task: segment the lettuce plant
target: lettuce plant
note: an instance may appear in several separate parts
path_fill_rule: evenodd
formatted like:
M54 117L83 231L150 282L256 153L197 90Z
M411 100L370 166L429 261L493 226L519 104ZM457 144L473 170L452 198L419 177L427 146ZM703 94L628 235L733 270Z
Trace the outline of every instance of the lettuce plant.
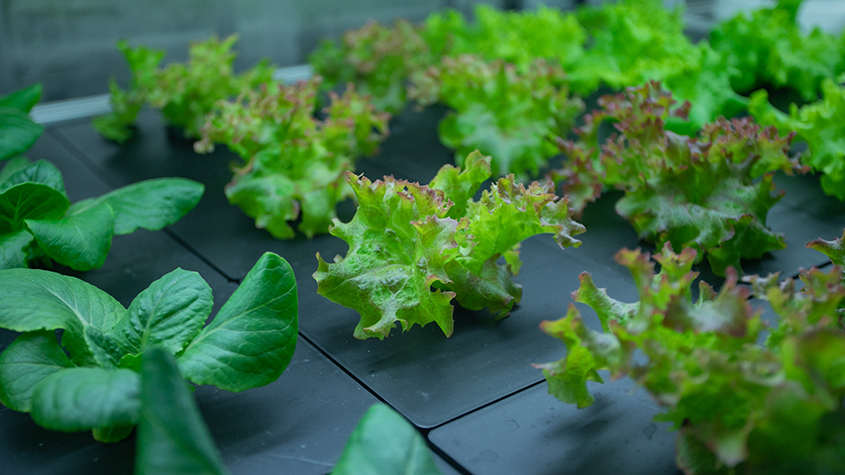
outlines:
M535 234L550 233L561 247L581 245L572 236L584 231L583 226L571 219L567 200L557 198L550 184L531 183L527 188L510 176L499 179L477 202L473 198L481 183L491 176L490 159L475 152L466 158L463 170L445 164L428 186L387 177L374 182L347 172L347 179L358 199L359 208L349 224L334 220L330 233L346 241L349 247L346 257L337 256L330 265L318 254L319 268L314 274L320 295L359 312L361 319L354 332L355 338L387 337L398 320L405 331L415 324L422 326L435 321L448 338L453 331L452 298L471 311L487 308L505 317L521 297L521 287L511 279L520 269L519 242Z
M71 204L66 194L61 173L55 166L44 160L29 162L26 158L18 157L9 161L0 171L0 269L27 267L35 263L49 264L53 261L76 270L84 271L103 266L114 235L130 234L138 229L158 230L177 221L198 204L204 190L203 184L181 178L163 178L144 181L120 188L97 198L87 199Z
M726 58L732 69L730 81L734 90L741 93L747 93L764 85L793 88L806 100L815 100L824 79L835 77L844 67L841 42L837 38L818 29L805 35L796 19L801 0L782 0L773 7L760 9L749 14L744 12L716 27L710 34L710 41L714 49Z
M128 309L100 289L77 279L42 270L16 269L0 271L0 327L23 333L0 354L0 402L10 409L30 413L36 424L49 429L63 431L93 430L94 438L103 441L117 441L127 436L140 419L139 374L144 350L158 346L175 356L184 378L195 384L211 384L221 389L236 392L268 384L276 380L288 364L294 352L298 329L296 285L293 272L287 262L275 254L265 253L211 322L204 326L212 308L212 291L198 273L177 269L154 282L134 299ZM63 330L59 341L54 331L59 329Z
M653 79L661 80L668 74L684 67L695 61L694 47L683 33L683 12L681 8L667 9L661 0L623 0L619 2L610 2L597 6L577 9L577 18L588 34L593 43L576 69L569 71L577 90L587 93L594 90L602 83L615 88L623 88ZM578 87L579 82L585 85Z
M788 115L779 111L768 102L768 95L765 89L752 93L749 110L756 120L763 124L777 126L780 130L796 132L799 140L807 141L808 150L802 154L801 161L816 171L822 173L821 180L822 189L826 194L834 196L840 200L845 200L845 88L828 78L822 82L822 100L800 107L793 104Z
M583 109L583 102L577 98L570 98L563 71L540 60L533 62L521 74L515 67L501 61L489 63L476 56L466 55L454 58L444 57L440 65L415 76L409 95L423 105L440 102L454 109L439 124L440 139L446 146L456 149L456 162L474 150L493 156L493 169L496 177L514 173L520 178L537 174L550 158L558 153L551 138L568 133L575 119Z
M578 18L592 39L592 45L577 66L569 71L574 90L589 93L602 83L615 88L623 88L654 80L661 81L679 100L688 100L696 105L689 118L692 128L699 128L721 116L732 116L744 110L746 101L729 88L729 79L735 72L731 64L727 62L705 42L693 45L684 33L683 13L681 7L666 9L661 0L627 0L618 2L607 2L600 6L578 9Z
M561 149L570 157L563 170L554 173L555 178L566 180L564 189L573 201L573 209L580 212L588 203L599 196L604 186L625 190L625 196L616 203L616 211L632 223L640 237L662 245L670 241L675 248L692 247L698 250L700 260L705 253L715 273L723 275L727 266L739 267L740 258L756 258L771 250L785 248L783 237L767 228L765 222L768 211L782 196L773 192L773 172L778 169L788 173L802 169L787 155L794 133L781 138L773 127L761 128L748 118L728 120L722 119L706 125L695 138L667 131L667 126L687 119L689 102L680 106L656 81L615 96L604 96L599 101L600 109L588 115L578 141L560 141ZM601 124L607 120L613 122L614 133L600 146L598 137Z
M198 137L206 115L218 100L227 99L272 80L273 67L265 61L260 62L251 69L241 74L235 74L231 68L236 55L230 50L237 40L237 35L232 35L220 42L215 36L203 42L193 43L189 50L189 60L185 63L172 63L162 68L160 64L165 54L164 50L154 50L144 46L132 47L125 41L119 41L117 46L126 58L132 74L129 90L122 90L113 79L110 83L112 113L94 120L93 125L107 139L123 142L132 136L132 127L142 106L146 104L160 110L169 124L183 129L186 137Z
M30 110L36 105L40 98L42 91L42 85L38 84L17 90L7 95L0 96L0 160L5 160L16 156L28 150L35 142L43 131L43 127L33 122L29 115Z
M405 82L412 71L431 63L428 46L420 35L419 28L403 20L398 20L392 28L372 21L359 29L346 32L339 41L324 40L308 58L309 63L314 66L315 73L325 78L328 87L333 88L340 84L354 83L361 93L371 95L374 104L378 110L397 113L404 108L406 100L406 89Z
M244 159L245 165L235 168L233 181L225 188L229 202L242 208L246 214L254 218L258 228L265 228L274 236L281 239L294 238L295 232L288 222L301 218L298 229L309 238L316 234L327 232L338 203L351 195L351 190L345 185L344 172L354 169L354 162L362 155L372 154L387 135L388 114L376 111L368 98L350 87L340 96L330 92L330 104L324 111L326 119L318 120L313 116L320 78L289 86L271 84L249 91L234 101L221 101L215 107L202 130L202 140L195 144L195 150L202 153L213 150L215 143L224 143Z
M845 332L835 312L845 293L841 280L841 268L834 266L828 274L816 269L802 273L803 291L790 278L779 285L775 276L754 281L760 297L766 298L780 318L777 328L769 329L748 302L749 290L738 285L733 271L718 294L703 281L699 286L699 299L693 302L691 286L698 273L690 272L697 252L689 247L676 256L667 244L655 259L662 269L656 274L647 254L624 249L615 258L630 270L640 294L640 302L628 303L615 300L595 286L589 273L581 274L581 286L573 295L575 301L588 304L597 312L604 332L595 331L587 327L573 304L563 320L542 322L541 329L566 343L568 354L563 360L541 365L553 396L583 408L593 403L586 381L604 382L599 370L608 370L613 379L629 376L648 391L665 410L654 420L672 422L679 432L678 464L688 475L835 473L845 470L842 447L845 440L843 399L845 395Z
M500 60L514 65L519 72L533 68L536 60L543 59L552 65L559 66L568 71L575 68L576 63L584 54L584 45L587 40L586 33L572 12L541 6L537 10L503 11L488 5L476 4L474 11L474 22L468 23L458 11L448 9L430 14L426 19L420 32L430 50L438 56L457 56L469 54L478 56L490 61Z

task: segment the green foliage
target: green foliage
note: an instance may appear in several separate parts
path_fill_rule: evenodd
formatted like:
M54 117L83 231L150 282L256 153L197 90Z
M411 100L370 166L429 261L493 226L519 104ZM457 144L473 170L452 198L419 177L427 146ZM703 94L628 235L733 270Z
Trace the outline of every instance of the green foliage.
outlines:
M567 70L573 69L584 53L584 44L588 37L573 13L543 6L535 10L503 11L488 5L477 4L473 14L475 21L469 24L460 13L454 10L431 13L426 19L420 33L431 50L439 56L477 55L488 61L500 60L512 64L521 72L531 69L538 59L544 59L550 64L562 67Z
M271 84L244 94L236 101L218 103L202 130L202 140L194 145L196 151L203 153L214 149L214 143L223 143L242 157L246 163L235 170L234 179L225 189L229 202L240 207L255 220L257 228L265 228L274 236L281 239L293 238L296 234L288 222L303 216L297 228L309 238L316 234L326 233L335 214L336 205L351 195L351 190L345 185L344 172L354 169L354 163L360 156L374 153L387 134L388 114L376 111L368 99L350 86L341 97L331 92L325 120L314 118L319 77L290 86Z
M492 156L495 177L513 173L522 178L528 175L535 175L557 151L551 139L558 135L566 135L583 108L583 102L576 98L570 98L565 76L561 68L551 66L542 60L526 63L522 72L502 61L488 62L477 56L465 55L454 58L444 57L440 65L415 76L409 95L423 105L440 102L454 109L440 122L439 131L441 142L456 150L456 159L458 163L473 150Z
M23 333L0 356L0 402L10 409L31 413L35 422L44 427L62 431L94 430L94 438L104 441L117 441L127 436L143 412L142 382L138 375L144 364L143 354L151 348L158 348L175 357L185 378L196 384L212 384L219 388L235 392L269 384L278 378L292 358L298 333L296 285L293 272L287 262L275 254L265 253L210 324L203 326L212 309L211 288L197 273L177 269L154 282L135 298L128 309L100 289L77 279L41 270L17 269L0 271L0 327ZM60 342L53 331L63 329Z
M475 202L472 198L482 182L490 177L490 159L476 152L467 157L463 171L449 165L444 166L428 186L387 177L376 182L348 173L347 178L358 199L359 207L350 223L335 220L330 232L350 244L346 257L337 256L332 264L326 263L318 253L319 266L314 275L320 295L359 312L361 319L354 332L355 338L387 337L398 320L406 331L413 325L435 322L448 337L453 329L451 299L456 298L461 305L472 310L487 308L505 317L521 296L521 287L510 278L519 271L518 243L534 234L551 233L561 248L581 243L571 237L584 231L584 227L571 219L566 200L557 198L549 184L532 183L527 188L515 181L512 175L499 180Z
M345 448L331 475L371 475L392 474L443 475L435 465L429 449L425 441L415 428L399 414L384 404L374 404L364 415L348 440Z
M135 475L224 475L229 473L222 462L200 413L185 384L176 362L169 352L156 347L145 350L141 358L138 432L136 446Z
M801 274L805 290L799 292L791 279L779 284L775 276L754 280L757 296L768 299L781 321L762 345L757 343L768 330L757 312L748 304L749 289L737 286L736 274L731 272L719 293L701 282L698 301L693 302L691 286L698 273L690 272L696 252L689 248L677 256L668 245L654 258L662 267L656 274L647 254L625 249L618 253L615 260L629 269L640 293L640 302L625 303L614 300L595 285L588 273L581 274L581 286L573 295L576 301L588 304L597 311L604 333L588 328L572 304L565 319L541 324L543 331L564 341L570 353L563 360L542 365L551 393L565 402L588 406L594 401L587 389L586 381L603 382L598 370L609 370L612 378L631 377L667 410L654 419L671 422L679 429L678 464L687 474L804 473L840 473L845 467L842 455L845 384L845 333L834 313L845 292L838 266L826 274L816 269Z
M132 47L125 41L119 41L117 46L126 58L132 74L132 79L128 91L121 90L113 79L110 84L112 113L94 120L93 125L106 138L121 142L133 136L131 128L141 107L146 104L161 111L169 124L183 129L186 137L198 137L206 115L218 100L227 99L256 88L260 84L271 82L273 69L269 63L262 61L249 70L239 74L233 73L232 64L236 55L231 49L238 37L232 34L221 42L215 36L203 42L192 43L187 63L172 63L163 68L159 66L166 52L148 48L144 46Z
M723 56L731 67L730 82L734 90L741 93L747 93L762 86L787 87L794 89L806 100L813 100L817 97L822 80L836 76L844 68L840 40L835 37L816 28L809 34L803 33L796 20L797 10L801 1L780 1L775 7L755 10L749 14L741 13L717 26L709 35L713 48Z
M740 258L756 258L771 250L785 248L784 239L767 228L765 222L768 211L781 197L773 191L772 177L775 169L790 173L799 167L787 156L793 135L779 137L775 128L761 128L748 118L718 121L707 125L693 138L666 130L670 124L683 124L689 109L689 102L679 107L671 95L653 82L615 96L604 96L599 101L600 109L587 116L577 142L560 140L561 148L570 157L563 170L554 175L567 181L564 189L573 201L573 209L579 211L600 195L603 186L625 190L625 195L616 205L617 212L631 222L641 237L662 245L670 241L675 248L692 247L699 251L699 259L706 254L714 271L722 276L728 266L739 267ZM599 128L604 121L612 121L616 133L600 144L598 138Z
M16 156L29 149L43 132L43 127L33 122L29 115L30 110L35 106L41 97L42 89L40 83L32 86L17 90L5 96L0 96L0 160L5 160Z
M768 95L764 89L753 93L748 109L759 123L775 126L784 131L792 131L797 133L797 137L807 143L808 151L802 154L801 161L816 171L822 173L821 182L823 192L845 201L845 88L832 80L826 78L822 83L822 100L800 107L792 104L788 115L780 112L768 102Z
M661 0L624 0L619 2L609 2L599 6L582 8L577 11L577 18L592 39L592 44L576 70L570 71L574 84L584 83L583 87L575 89L586 93L594 90L602 83L619 89L653 79L661 80L671 73L688 66L695 60L694 47L683 33L683 12L681 8L667 10Z
M165 178L144 181L118 189L100 197L71 204L66 195L61 174L55 166L44 160L30 162L21 156L8 162L0 172L0 269L23 267L39 262L49 265L53 261L77 270L85 271L102 266L108 254L113 236L131 233L140 228L158 230L177 221L200 201L204 188L202 184L182 178Z
M410 73L417 68L422 68L430 63L428 47L420 35L419 28L403 20L398 20L392 28L371 21L359 29L346 32L339 41L324 40L308 58L309 63L313 65L316 73L326 79L326 86L330 88L349 83L354 83L361 94L370 95L377 110L398 113L403 109L406 101L405 83Z

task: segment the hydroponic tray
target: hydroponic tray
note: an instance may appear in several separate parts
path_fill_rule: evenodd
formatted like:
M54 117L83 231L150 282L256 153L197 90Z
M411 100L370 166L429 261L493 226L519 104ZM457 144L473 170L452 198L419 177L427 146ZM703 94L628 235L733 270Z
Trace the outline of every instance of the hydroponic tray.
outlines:
M650 421L660 408L627 380L591 386L599 402L590 409L578 410L549 396L541 372L530 365L559 359L566 351L561 343L538 330L540 321L563 317L581 271L588 271L615 299L636 300L634 282L612 257L620 248L640 246L633 229L613 211L618 194L610 193L589 207L581 220L587 228L581 248L560 250L547 235L530 239L523 244L524 268L516 280L524 286L524 299L508 319L498 321L488 313L456 309L454 335L447 340L434 325L399 335L398 329L386 340L357 341L351 336L358 315L319 296L311 275L317 268L316 252L328 260L345 251L345 243L331 236L281 241L254 227L252 220L227 202L222 189L232 176L227 165L238 158L223 148L207 156L194 154L191 143L165 127L157 113L147 112L140 117L137 136L121 146L104 140L84 120L49 127L29 156L53 160L63 172L71 199L81 199L147 178L181 176L204 182L207 191L197 208L167 230L118 237L103 269L77 275L111 293L124 304L156 278L176 267L197 270L212 285L217 303L224 302L263 251L274 251L290 261L299 285L301 338L293 363L275 384L237 394L202 387L194 394L226 463L235 474L321 474L330 472L352 428L369 405L381 399L413 422L443 459L437 459L445 473L497 474L610 473L674 474L674 434ZM10 473L131 473L134 437L113 446L94 442L89 434L62 434L39 429L26 414L0 410L0 465ZM777 178L788 194L769 214L769 225L786 236L788 248L744 265L747 272L781 271L783 276L795 276L800 268L827 263L823 255L803 247L808 240L839 236L845 223L845 206L819 193L816 177ZM452 153L437 142L436 126L445 111L439 107L419 112L409 108L391 122L392 133L377 156L360 161L358 171L373 179L389 175L427 183L441 165L452 162ZM343 220L350 219L355 208L347 202L338 213ZM591 310L578 304L590 325L599 328ZM0 348L11 342L11 331L0 333Z

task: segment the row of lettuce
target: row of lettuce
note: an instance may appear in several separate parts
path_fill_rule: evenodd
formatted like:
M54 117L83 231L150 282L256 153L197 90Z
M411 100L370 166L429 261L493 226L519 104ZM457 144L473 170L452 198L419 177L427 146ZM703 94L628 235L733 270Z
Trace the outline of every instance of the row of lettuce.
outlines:
M657 275L647 255L624 249L616 259L631 270L640 292L639 303L615 302L585 274L574 298L595 308L605 332L589 330L572 306L564 320L543 323L543 330L563 340L569 351L562 361L541 365L557 398L584 407L592 402L585 382L602 380L599 369L637 380L668 410L661 417L679 428L678 463L687 473L837 473L845 469L841 448L845 443L845 335L841 318L843 242L811 242L837 264L827 274L815 269L802 274L803 292L793 281L751 277L754 296L769 301L780 321L771 327L748 304L749 291L735 282L740 260L785 247L784 239L766 227L766 213L780 197L771 183L774 172L821 171L824 190L838 197L842 150L837 141L844 90L831 79L842 70L841 40L817 31L804 36L794 23L798 2L789 2L720 24L707 43L691 44L682 34L681 14L653 3L629 1L575 12L502 13L481 8L472 24L453 12L432 15L423 25L367 26L314 53L317 69L327 77L288 86L272 82L270 66L264 63L241 75L231 73L233 39L195 44L188 63L159 68L163 53L121 44L133 71L133 86L127 93L112 85L114 114L96 121L98 129L122 141L143 104L161 109L166 119L197 139L197 152L224 144L244 158L226 195L277 237L293 238L292 220L307 237L327 231L349 243L347 256L320 262L314 276L321 294L360 313L355 338L386 337L398 321L404 329L435 322L447 336L453 331L452 299L470 310L487 309L505 316L519 300L519 242L535 234L551 233L560 247L575 246L583 227L574 219L604 191L613 188L625 191L615 207L643 237L662 246ZM68 277L31 269L2 270L1 326L24 333L0 356L0 403L31 414L37 423L56 430L92 430L99 441L121 440L139 423L139 446L168 440L143 431L168 430L143 400L150 384L143 365L178 366L183 379L237 391L273 382L289 363L296 337L295 284L291 319L291 291L275 287L294 280L280 257L266 254L209 326L211 292L198 276L178 269L150 286L126 309L101 291ZM91 200L70 204L55 166L18 157L42 131L25 117L38 91L26 90L1 99L4 158L15 157L2 169L0 239L4 268L57 263L84 271L102 265L113 235L170 225L198 203L202 186L182 179L142 182ZM462 167L444 166L427 186L388 177L374 181L352 174L354 159L374 152L387 133L388 110L399 110L408 97L423 105L440 102L453 109L440 125L442 141L456 150ZM822 89L823 99L783 115L767 103L765 92L752 93L750 102L738 95L761 85L792 88L811 101ZM602 98L571 141L564 138L584 106L569 90L588 94L601 84L615 88L642 84ZM706 256L715 271L729 277L719 294L703 284L694 303L692 265ZM792 137L744 118L726 120L747 106L758 121L796 132L810 147L800 163L789 155ZM342 95L331 93L322 118L315 117L321 83L355 81ZM524 185L519 181L538 174L559 150L569 158L548 180ZM335 204L353 196L360 207L349 224L335 219ZM223 471L206 434L190 429L212 462L213 474ZM84 393L106 398L95 407L67 397ZM242 328L272 329L273 341L257 339ZM784 33L775 44L757 31L764 26ZM473 198L484 181L503 174L477 199ZM612 124L612 136L601 138L602 124ZM241 359L221 355L248 349ZM561 183L569 199L555 195ZM167 445L154 449L180 455ZM435 470L428 459L416 462Z

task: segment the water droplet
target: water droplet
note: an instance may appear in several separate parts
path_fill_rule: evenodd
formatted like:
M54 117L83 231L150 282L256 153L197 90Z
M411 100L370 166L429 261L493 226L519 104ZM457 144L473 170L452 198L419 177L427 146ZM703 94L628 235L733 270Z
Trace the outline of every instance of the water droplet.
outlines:
M642 430L645 434L648 440L652 440L654 435L655 434L657 430L657 426L653 423L651 423Z

